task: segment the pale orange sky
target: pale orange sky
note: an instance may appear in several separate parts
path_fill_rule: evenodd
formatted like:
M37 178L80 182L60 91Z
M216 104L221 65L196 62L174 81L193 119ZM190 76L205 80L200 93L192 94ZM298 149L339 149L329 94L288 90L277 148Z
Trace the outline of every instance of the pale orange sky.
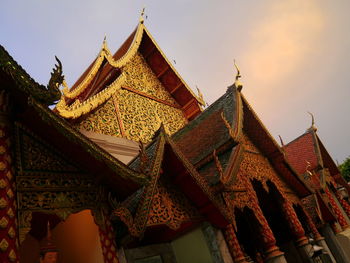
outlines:
M194 91L197 84L208 103L214 102L234 80L233 58L236 59L242 74L243 92L259 116L275 138L280 134L286 143L303 133L309 126L311 121L307 111L313 111L321 139L335 160L343 161L350 153L349 126L350 75L347 71L350 67L350 17L347 13L350 9L350 0L329 1L323 0L271 0L239 1L225 0L219 1L199 0L161 1L126 1L114 0L92 1L72 1L64 0L57 2L41 0L27 1L16 1L4 0L0 12L0 42L21 65L40 83L46 84L56 55L62 60L65 74L70 86L75 81L97 54L106 33L110 50L116 50L136 26L141 8L146 5L146 25L170 60L176 59L176 68Z

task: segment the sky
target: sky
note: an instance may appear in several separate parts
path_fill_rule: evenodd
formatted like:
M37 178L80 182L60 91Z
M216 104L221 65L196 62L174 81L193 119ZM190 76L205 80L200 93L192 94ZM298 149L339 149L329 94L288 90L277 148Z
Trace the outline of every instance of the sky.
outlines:
M311 118L307 111L314 114L319 137L335 161L341 162L350 155L350 102L350 17L348 13L350 9L350 1L346 0L216 0L141 1L135 0L74 0L62 0L58 1L46 0L0 0L0 42L14 58L37 82L46 85L50 76L50 72L55 62L55 54L62 61L64 74L70 87L98 54L105 35L111 52L115 52L137 25L141 10L145 6L147 18L145 24L170 61L176 60L175 67L186 82L194 91L197 85L204 96L205 101L210 104L220 97L234 81L235 73L233 61L235 59L241 71L243 87L242 92L274 138L282 137L285 144L304 133L311 125Z

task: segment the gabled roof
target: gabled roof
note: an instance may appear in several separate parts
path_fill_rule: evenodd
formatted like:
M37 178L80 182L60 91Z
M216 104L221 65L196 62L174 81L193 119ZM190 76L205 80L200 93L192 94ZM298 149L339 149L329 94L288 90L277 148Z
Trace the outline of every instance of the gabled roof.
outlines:
M306 172L307 162L311 163L310 164L310 171L316 169L320 164L317 155L315 143L315 137L312 131L307 131L302 135L297 138L284 146L285 153L288 160L293 166L299 174L303 174Z
M161 126L154 140L145 151L148 156L147 162L150 168L148 173L149 182L142 191L135 192L134 198L128 199L115 209L113 213L119 219L124 222L133 236L137 237L142 235L146 229L148 216L152 202L155 197L154 192L161 176L165 176L171 181L171 185L181 190L181 191L202 216L215 225L221 227L225 227L232 218L226 210L222 199L218 198L214 193L205 179L199 175L197 171L181 152L171 138L168 137ZM140 155L129 165L135 169L139 167L142 157ZM135 202L139 202L135 211Z
M49 84L47 88L35 82L25 71L6 51L3 47L0 47L0 79L1 85L15 103L15 107L11 108L13 121L18 121L28 127L36 134L73 160L78 163L80 167L85 167L90 173L95 175L98 182L102 181L107 186L118 193L118 197L122 198L139 188L139 185L145 182L144 176L130 169L86 137L73 127L65 120L50 110L47 105L53 102L56 98L56 88L61 84L62 78L62 71L60 63L55 69Z
M289 164L279 146L262 123L247 101L238 89L234 85L229 87L226 93L187 125L172 136L172 138L184 154L198 170L202 175L210 179L211 183L216 184L220 179L215 177L218 173L213 155L214 150L215 150L224 171L223 177L229 180L225 183L233 184L235 173L239 167L243 152L241 147L240 138L243 131L252 139L254 143L270 161L276 171L284 177L285 181L295 189L300 196L307 196L312 191L298 175Z
M177 107L181 108L188 120L191 120L201 112L201 105L205 105L203 99L195 95L166 57L141 20L136 29L113 56L107 46L106 41L103 42L102 48L97 57L70 90L64 82L65 87L63 91L63 95L56 107L59 114L65 118L76 119L90 112L106 101L117 89L129 87L123 87L123 67L134 57L137 52L141 53L144 58L156 76L178 104Z
M317 134L317 129L312 126L303 134L297 138L285 145L283 148L284 149L289 162L293 165L300 174L304 174L306 171L308 163L310 166L307 168L311 171L316 171L317 173L319 169L327 168L330 174L335 180L338 184L343 186L350 192L350 188L349 186L341 175L340 171L328 152Z

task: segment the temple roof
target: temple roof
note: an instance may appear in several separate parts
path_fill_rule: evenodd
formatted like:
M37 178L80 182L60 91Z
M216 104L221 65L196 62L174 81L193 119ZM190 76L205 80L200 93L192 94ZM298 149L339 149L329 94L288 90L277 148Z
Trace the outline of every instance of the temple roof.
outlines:
M304 174L306 171L308 165L308 171L315 171L316 173L323 170L323 168L328 169L330 175L334 178L336 183L345 187L350 192L350 188L349 186L341 175L340 171L328 152L317 134L317 129L313 126L303 134L287 144L283 146L287 159L300 174Z
M130 169L112 156L74 128L65 120L50 110L48 105L53 103L59 97L56 93L62 79L62 73L61 64L57 65L52 74L49 85L46 87L35 82L25 71L7 52L1 45L0 48L0 77L1 85L5 91L9 93L12 100L15 99L16 107L12 108L12 117L14 121L19 121L30 129L44 140L48 142L70 158L96 176L97 181L102 181L110 188L115 190L119 196L124 197L139 188L139 185L145 182L144 176Z
M113 215L121 220L128 228L130 233L135 237L141 236L146 230L147 224L152 202L156 197L155 192L161 177L165 177L170 184L168 187L179 189L178 194L184 195L190 202L193 207L208 221L219 227L225 227L232 219L225 207L223 200L213 192L206 180L200 175L172 140L165 132L161 126L154 139L143 152L130 163L130 167L138 171L143 162L147 162L147 166L150 169L145 173L149 181L142 190L135 192L132 197L127 199L119 205L116 206ZM143 159L143 154L148 157Z
M236 171L242 158L241 135L245 132L253 142L271 162L272 165L277 172L283 176L284 180L296 190L300 196L307 196L312 190L307 186L303 180L287 161L282 151L277 143L260 120L240 91L233 85L227 89L226 93L187 125L172 136L172 138L179 148L204 177L212 184L218 183L218 173L213 155L214 149L225 173L229 177ZM236 178L228 178L233 182Z
M306 171L307 162L311 163L310 164L310 170L315 170L319 165L319 161L317 155L315 141L315 137L312 131L308 131L297 138L284 146L285 153L288 160L293 166L299 174L304 174Z
M105 40L97 57L70 90L64 82L63 96L55 108L62 117L69 119L76 119L92 111L109 99L115 91L122 88L126 89L131 87L124 87L123 84L125 76L123 69L128 62L138 53L142 55L151 69L162 84L175 100L187 119L191 120L201 112L201 106L205 104L200 95L196 96L178 73L174 67L169 61L164 54L141 20L134 32L128 38L115 54L112 55ZM147 95L137 92L142 96Z

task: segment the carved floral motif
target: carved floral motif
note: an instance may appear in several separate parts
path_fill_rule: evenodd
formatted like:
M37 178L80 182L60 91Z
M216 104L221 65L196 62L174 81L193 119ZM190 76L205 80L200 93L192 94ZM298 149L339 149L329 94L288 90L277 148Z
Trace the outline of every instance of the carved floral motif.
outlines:
M115 106L113 102L113 98L111 98L108 100L94 112L89 115L88 117L78 124L78 127L87 131L90 131L102 134L114 136L121 137L121 133L116 112Z
M183 194L179 191L170 186L166 187L158 184L156 192L153 198L152 205L149 214L147 225L151 226L152 225L166 224L172 229L178 229L183 222L190 221L197 218L200 218L200 216L196 210L189 202Z

